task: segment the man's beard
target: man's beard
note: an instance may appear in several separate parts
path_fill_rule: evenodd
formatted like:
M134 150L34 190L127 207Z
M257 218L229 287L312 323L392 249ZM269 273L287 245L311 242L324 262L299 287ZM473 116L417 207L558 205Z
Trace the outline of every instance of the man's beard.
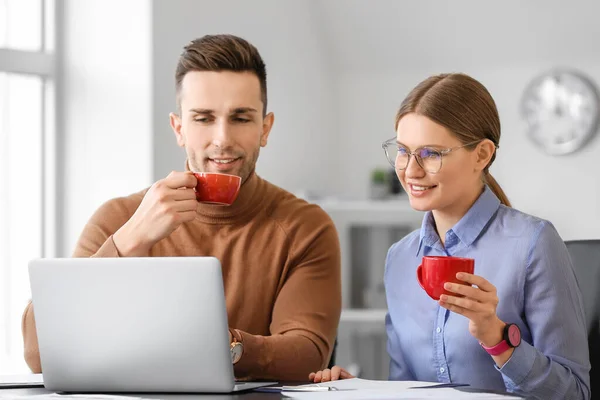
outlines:
M187 152L188 158L188 163L189 167L192 172L210 172L221 173L218 171L208 171L208 164L213 157L220 157L223 155L233 158L241 158L242 163L237 170L228 172L227 173L242 177L242 183L244 183L254 171L260 150L260 147L250 154L242 155L238 153L229 152L229 153L224 152L221 154L215 153L211 153L209 157L203 157L199 163L193 152Z

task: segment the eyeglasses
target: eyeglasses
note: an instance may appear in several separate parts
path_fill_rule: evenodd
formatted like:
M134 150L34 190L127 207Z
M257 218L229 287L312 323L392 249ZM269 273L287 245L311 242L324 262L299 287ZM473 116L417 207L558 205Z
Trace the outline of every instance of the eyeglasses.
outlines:
M407 169L411 156L414 156L419 166L428 173L434 174L439 172L442 167L442 160L444 156L455 150L463 148L481 142L482 140L474 141L460 146L443 149L438 149L430 147L421 147L412 152L405 147L397 143L396 138L392 138L384 142L382 146L388 161L395 169L400 170Z

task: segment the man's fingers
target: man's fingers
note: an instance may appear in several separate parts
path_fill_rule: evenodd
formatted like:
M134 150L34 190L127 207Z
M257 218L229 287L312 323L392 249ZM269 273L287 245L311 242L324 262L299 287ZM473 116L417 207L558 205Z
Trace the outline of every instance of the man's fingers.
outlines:
M197 214L195 210L191 211L187 211L178 213L178 215L181 220L181 222L190 222L194 220L196 218Z
M192 200L183 200L175 202L172 206L173 207L172 209L178 212L185 212L192 211L196 212L198 206L198 202L195 198Z
M163 181L167 186L169 188L174 189L178 189L183 187L192 188L196 186L197 181L195 177L192 173L188 172L184 172L172 171Z
M185 200L196 200L196 193L194 189L190 188L178 188L180 189L174 191L173 195L173 199L178 201Z
M330 369L326 369L322 371L322 377L321 382L326 382L332 380L331 371Z

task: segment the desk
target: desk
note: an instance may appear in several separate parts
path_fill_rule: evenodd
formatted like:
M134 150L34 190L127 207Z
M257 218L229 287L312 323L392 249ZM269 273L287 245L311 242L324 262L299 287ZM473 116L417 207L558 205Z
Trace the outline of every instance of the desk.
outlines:
M227 394L142 394L122 393L118 395L140 397L153 399L174 400L234 400L269 400L282 399L287 398L278 393L265 393L248 391L246 392ZM25 388L21 389L0 389L0 396L13 395L17 396L49 394L54 393L43 388Z
M239 400L268 400L281 399L286 398L278 393L263 393L250 391L246 392L231 394L137 394L125 393L119 394L125 396L140 397L152 399L175 400L214 400ZM9 395L21 396L26 395L34 395L49 394L54 393L43 388L28 388L26 389L0 389L0 395L4 396Z
M254 400L264 400L289 399L278 393L263 393L250 391L241 393L229 394L144 394L124 393L121 395L134 397L137 396L147 399L180 400ZM30 388L26 389L0 389L0 395L4 396L13 394L16 396L30 395L51 394L51 391L41 388ZM460 388L458 389L465 392L486 393L499 393L490 391L471 388ZM512 398L517 400L517 397Z
M241 400L263 400L290 399L283 396L279 393L265 393L249 391L247 392L228 394L145 394L123 393L119 395L135 397L137 396L147 399L180 400ZM43 388L26 388L24 389L0 389L0 395L4 396L13 394L17 396L49 394L54 393ZM457 388L457 390L472 393L492 393L509 395L505 393L477 389L469 387ZM303 384L298 382L292 383L286 382L282 384L288 385ZM518 396L511 394L515 400Z

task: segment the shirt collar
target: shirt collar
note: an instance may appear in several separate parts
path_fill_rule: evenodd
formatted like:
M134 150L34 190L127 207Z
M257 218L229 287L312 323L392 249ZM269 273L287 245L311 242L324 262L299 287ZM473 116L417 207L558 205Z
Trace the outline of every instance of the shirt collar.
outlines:
M497 211L501 203L500 201L490 188L486 185L483 192L463 217L451 229L454 233L465 245L470 246L481 234ZM418 256L423 244L429 247L438 247L441 243L436 230L432 212L428 211L424 216L420 232L420 242L417 251Z
M418 256L420 252L423 245L430 247L442 247L440 241L439 236L436 230L432 212L428 211L424 215L420 231L420 240L416 255Z

